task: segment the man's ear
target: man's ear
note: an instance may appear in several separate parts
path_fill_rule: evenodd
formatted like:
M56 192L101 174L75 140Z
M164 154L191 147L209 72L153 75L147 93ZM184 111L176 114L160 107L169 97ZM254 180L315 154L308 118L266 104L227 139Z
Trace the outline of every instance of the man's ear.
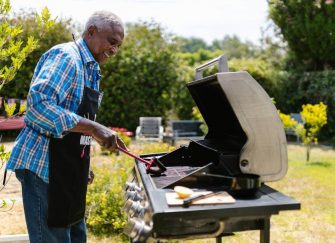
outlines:
M96 27L92 25L92 27L91 25L88 29L88 34L89 36L93 36L93 35L96 31Z

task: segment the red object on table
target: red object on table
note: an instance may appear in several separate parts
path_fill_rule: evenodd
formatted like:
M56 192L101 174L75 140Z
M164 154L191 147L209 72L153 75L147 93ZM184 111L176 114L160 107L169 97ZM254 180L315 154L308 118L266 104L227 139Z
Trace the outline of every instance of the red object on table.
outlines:
M22 117L10 118L0 118L0 130L19 130L25 127L24 118L24 116L20 116Z

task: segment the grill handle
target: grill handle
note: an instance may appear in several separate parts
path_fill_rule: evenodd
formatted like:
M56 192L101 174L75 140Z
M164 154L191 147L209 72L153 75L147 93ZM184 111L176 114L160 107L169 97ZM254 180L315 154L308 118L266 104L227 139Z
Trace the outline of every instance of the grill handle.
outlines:
M200 66L196 67L195 72L195 80L198 80L203 78L203 71L208 68L218 63L219 72L227 72L229 71L228 66L227 57L224 55L222 55Z

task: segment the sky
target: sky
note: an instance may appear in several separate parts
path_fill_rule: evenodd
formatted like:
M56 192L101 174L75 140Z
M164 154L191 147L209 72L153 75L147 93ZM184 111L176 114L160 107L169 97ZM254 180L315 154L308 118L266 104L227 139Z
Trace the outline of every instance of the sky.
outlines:
M14 11L30 8L39 12L44 6L48 7L53 16L58 16L58 18L71 18L77 22L83 27L87 18L95 11L100 10L108 10L113 12L119 16L125 23L130 22L153 20L165 28L167 32L186 37L198 37L210 43L215 39L221 39L226 35L235 35L244 41L251 41L257 45L261 36L261 29L265 29L269 24L267 17L268 6L266 0L166 0L10 0Z

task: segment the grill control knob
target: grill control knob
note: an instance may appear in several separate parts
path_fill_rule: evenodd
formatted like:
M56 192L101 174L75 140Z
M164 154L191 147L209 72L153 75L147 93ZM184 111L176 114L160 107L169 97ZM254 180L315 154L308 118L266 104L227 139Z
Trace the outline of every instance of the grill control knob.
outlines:
M125 195L126 199L130 199L134 201L138 201L143 200L143 198L138 192L134 191L126 191Z
M145 200L144 205L143 220L147 223L145 224L152 225L152 211L150 206L148 202L146 201Z
M123 208L124 211L128 213L130 217L144 217L145 207L143 207L139 201L133 201L129 199L128 199L125 204Z
M134 202L135 204L135 202L129 199L125 202L125 205L123 207L123 211L127 213L128 213L133 204Z
M124 233L134 240L134 242L145 242L145 241L149 236L151 232L152 229L153 228L145 224L145 222L137 219L132 218L130 219L129 219L124 229Z
M141 188L139 186L138 187L136 183L132 182L126 182L124 186L123 187L124 190L135 191L139 192L143 189Z

